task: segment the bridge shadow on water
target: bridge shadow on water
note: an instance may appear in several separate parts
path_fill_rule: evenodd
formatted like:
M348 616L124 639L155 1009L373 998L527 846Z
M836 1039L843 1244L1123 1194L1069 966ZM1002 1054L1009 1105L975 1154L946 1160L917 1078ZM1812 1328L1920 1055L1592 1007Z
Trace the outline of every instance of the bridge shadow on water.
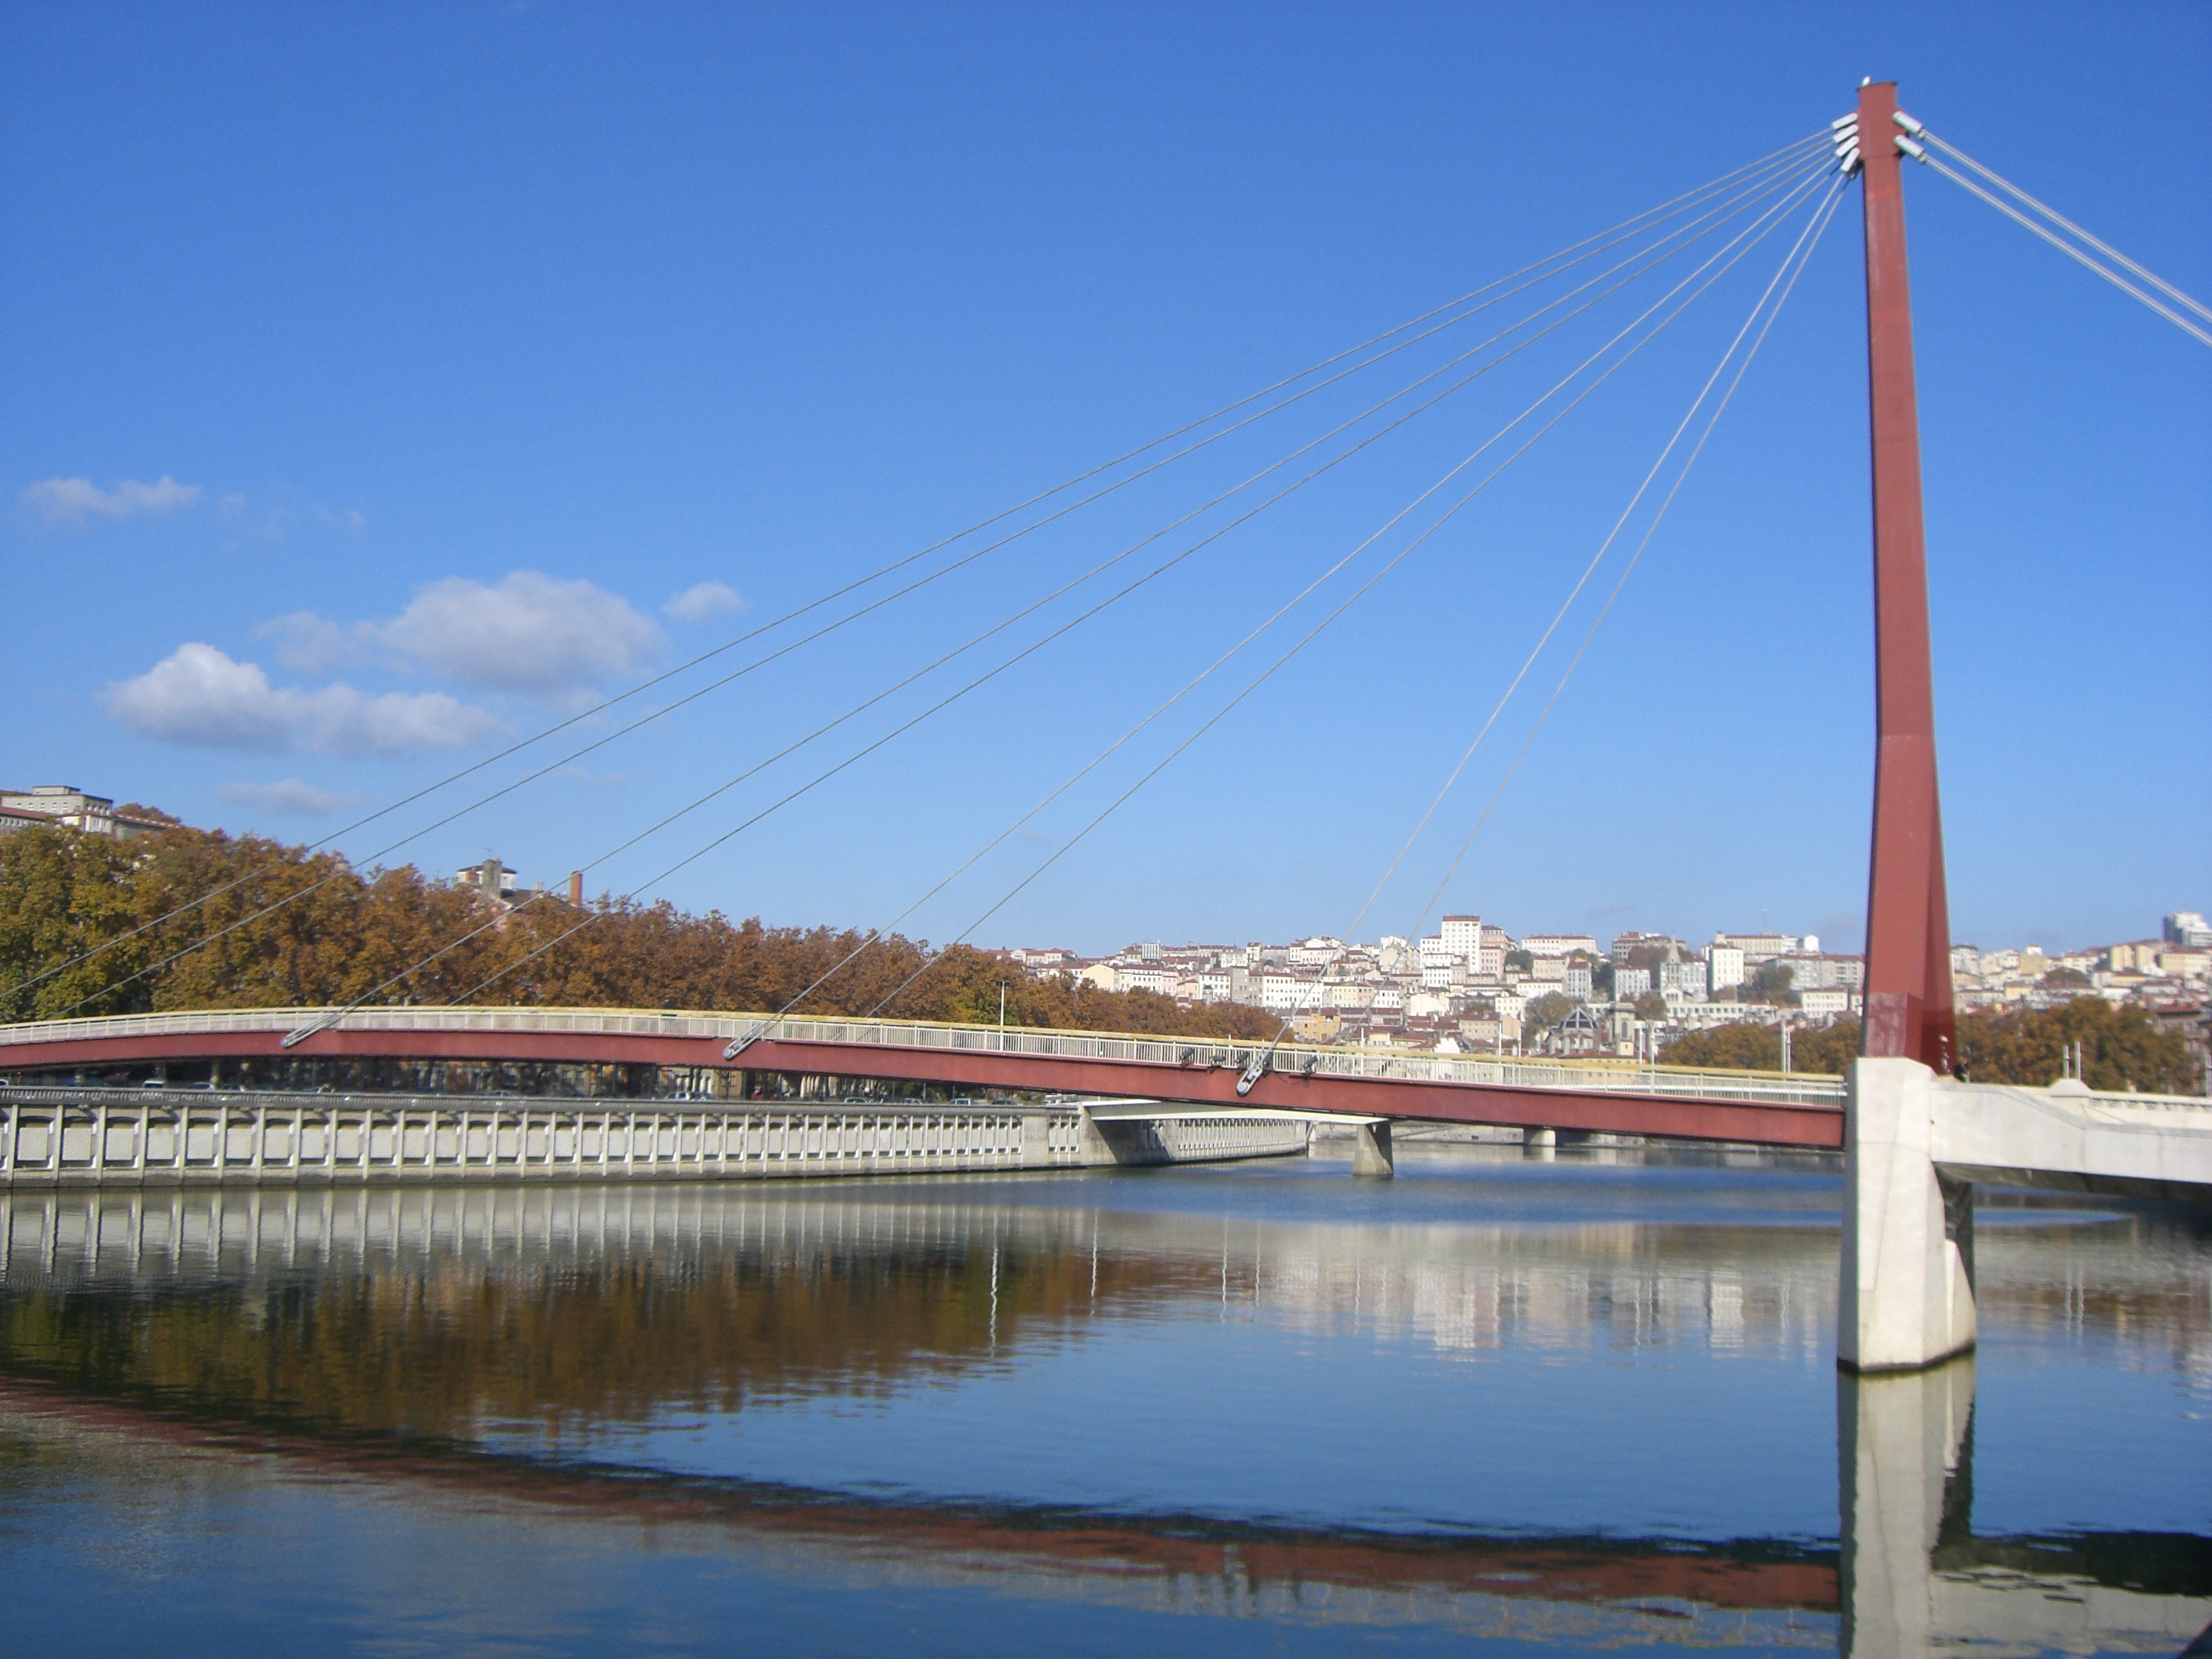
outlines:
M2212 1540L2185 1532L2068 1531L1981 1537L1973 1531L1975 1361L1910 1377L1836 1380L1837 1525L1733 1533L1725 1502L1672 1525L1560 1524L1555 1513L1426 1497L1429 1512L1387 1513L1333 1486L1325 1458L1311 1486L1193 1503L1172 1480L1117 1475L1115 1451L1157 1417L1158 1395L1117 1408L1115 1330L1194 1340L1224 1321L1257 1322L1310 1348L1394 1342L1452 1358L1516 1351L1588 1369L1626 1351L1748 1345L1810 1376L1809 1346L1832 1342L1834 1235L1816 1205L1733 1216L1692 1180L1653 1210L1542 1224L1424 1223L1419 1169L1396 1187L1416 1202L1393 1229L1342 1223L1299 1169L1262 1172L846 1184L798 1195L716 1188L344 1193L66 1192L0 1197L0 1538L31 1537L58 1494L94 1494L90 1512L144 1531L145 1516L204 1508L216 1470L234 1485L217 1509L276 1504L269 1492L363 1494L444 1537L454 1560L525 1534L595 1557L773 1560L775 1571L878 1595L959 1589L1147 1615L1218 1613L1286 1629L1418 1631L1591 1646L1658 1641L1908 1655L1966 1643L1984 1652L2176 1651L2212 1618ZM1085 1423L988 1425L959 1445L988 1472L990 1435L1060 1434L1091 1486L934 1479L945 1401L988 1415L1007 1380L1036 1365L1062 1379L1040 1397ZM881 1467L775 1468L732 1451L732 1431L865 1436L866 1414L922 1413ZM1264 1382L1243 1403L1282 1462L1319 1459L1348 1402L1265 1403ZM368 1565L319 1568L337 1600L374 1601ZM1756 1220L1758 1273L1745 1274L1712 1240ZM1063 1362L1109 1374L1095 1393L1068 1394ZM1434 1420L1395 1426L1401 1446L1450 1436ZM59 1580L80 1594L103 1577L80 1562ZM1605 1461L1603 1437L1560 1457ZM2099 1319L2090 1292L2069 1317Z

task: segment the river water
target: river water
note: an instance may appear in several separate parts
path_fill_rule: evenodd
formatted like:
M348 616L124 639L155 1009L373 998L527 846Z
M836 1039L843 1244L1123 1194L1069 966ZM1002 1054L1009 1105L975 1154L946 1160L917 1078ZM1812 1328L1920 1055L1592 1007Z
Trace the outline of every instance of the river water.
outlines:
M1981 1349L1930 1382L1855 1383L1834 1370L1839 1174L1820 1159L1589 1152L1540 1163L1510 1150L1401 1143L1395 1182L1355 1181L1344 1158L1019 1176L691 1186L27 1194L0 1199L0 1652L1054 1652L1594 1651L1644 1646L1787 1650L2176 1653L2212 1616L2212 1222L2201 1213L1985 1194L1977 1232Z

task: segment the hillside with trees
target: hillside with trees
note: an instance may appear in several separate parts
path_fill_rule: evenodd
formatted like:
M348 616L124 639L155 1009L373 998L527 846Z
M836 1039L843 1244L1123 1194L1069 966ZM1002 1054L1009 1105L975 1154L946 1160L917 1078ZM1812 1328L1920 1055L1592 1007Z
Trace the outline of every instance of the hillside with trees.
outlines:
M557 894L523 895L505 909L470 887L428 878L412 866L357 872L341 857L258 837L174 827L132 842L41 825L0 841L0 1020L198 1009L341 1005L356 1001L776 1011L826 973L830 977L794 1012L920 1018L994 1023L1003 983L1009 1025L1197 1036L1272 1037L1279 1022L1256 1009L1224 1005L1185 1007L1155 992L1114 992L1030 975L1017 963L963 945L939 951L895 934L874 940L850 929L783 927L601 897L579 912Z

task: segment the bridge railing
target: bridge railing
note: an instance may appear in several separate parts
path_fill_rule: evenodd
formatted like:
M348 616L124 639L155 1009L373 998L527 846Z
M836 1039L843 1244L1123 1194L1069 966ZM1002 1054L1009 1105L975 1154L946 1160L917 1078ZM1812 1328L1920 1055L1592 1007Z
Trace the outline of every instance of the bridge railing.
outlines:
M1127 1062L1191 1069L1241 1069L1261 1045L1250 1041L1121 1035L912 1021L691 1012L530 1007L386 1007L357 1009L332 1024L334 1030L392 1032L506 1032L758 1040L814 1045L1007 1054L1042 1058ZM1319 1077L1626 1093L1671 1098L1841 1107L1844 1080L1832 1076L1675 1068L1601 1059L1522 1059L1405 1049L1284 1044L1274 1052L1274 1071ZM0 1024L0 1066L9 1048L84 1040L288 1032L328 1011L295 1008L184 1012Z

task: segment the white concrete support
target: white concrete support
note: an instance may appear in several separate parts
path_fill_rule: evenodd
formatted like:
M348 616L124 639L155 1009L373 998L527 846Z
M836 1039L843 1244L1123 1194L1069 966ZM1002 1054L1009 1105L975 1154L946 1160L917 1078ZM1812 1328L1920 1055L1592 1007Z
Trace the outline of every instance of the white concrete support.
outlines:
M1078 1109L1078 1163L1084 1167L1099 1167L1115 1164L1119 1161L1111 1145L1108 1141L1091 1109L1087 1106Z
M1360 1123L1355 1127L1353 1136L1353 1173L1356 1177L1395 1178L1395 1164L1390 1123L1387 1120Z
M1848 1082L1845 1132L1845 1181L1838 1329L1838 1362L1848 1370L1867 1372L1923 1368L1972 1348L1977 1332L1972 1281L1972 1206L1971 1184L1940 1175L1935 1156L1936 1087L1933 1071L1916 1061L1896 1058L1863 1058L1853 1063Z
M1942 1627L1932 1559L1945 1519L1947 1479L1960 1471L1976 1385L1973 1359L1964 1356L1948 1364L1905 1375L1839 1377L1838 1395L1843 1650L1855 1659L1914 1659L1951 1645ZM1907 1065L1914 1062L1882 1060L1874 1065Z

